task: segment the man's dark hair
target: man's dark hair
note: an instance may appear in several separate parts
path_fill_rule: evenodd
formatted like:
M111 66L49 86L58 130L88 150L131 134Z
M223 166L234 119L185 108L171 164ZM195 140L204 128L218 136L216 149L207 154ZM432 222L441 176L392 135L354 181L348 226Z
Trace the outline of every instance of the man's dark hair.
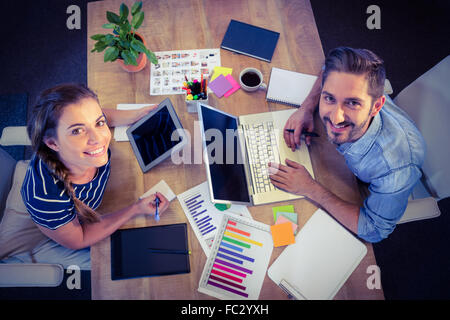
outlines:
M366 74L366 78L368 81L368 93L372 98L373 101L383 95L385 78L385 70L383 60L370 50L364 49L357 49L346 47L339 47L330 51L325 61L322 82L322 88L330 72L336 71L350 73L359 75Z

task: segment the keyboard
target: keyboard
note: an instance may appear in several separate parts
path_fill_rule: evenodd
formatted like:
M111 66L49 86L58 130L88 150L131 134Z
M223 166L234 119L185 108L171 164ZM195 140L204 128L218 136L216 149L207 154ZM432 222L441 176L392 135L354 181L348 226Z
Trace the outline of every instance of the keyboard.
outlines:
M247 149L252 180L253 192L256 193L261 193L275 190L275 186L270 181L268 173L268 162L275 162L280 163L278 147L274 129L273 122L265 122L258 124L246 125L244 126L247 145Z

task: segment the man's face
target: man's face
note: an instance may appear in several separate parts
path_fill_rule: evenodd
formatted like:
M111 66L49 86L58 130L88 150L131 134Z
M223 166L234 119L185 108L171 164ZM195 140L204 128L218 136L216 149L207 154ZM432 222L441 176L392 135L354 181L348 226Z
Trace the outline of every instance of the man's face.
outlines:
M364 74L358 75L341 72L330 72L323 86L319 104L319 113L326 130L328 138L332 143L339 145L346 142L353 142L359 139L366 131L370 124L370 120L379 112L385 101L384 95L374 101L368 93L368 83Z

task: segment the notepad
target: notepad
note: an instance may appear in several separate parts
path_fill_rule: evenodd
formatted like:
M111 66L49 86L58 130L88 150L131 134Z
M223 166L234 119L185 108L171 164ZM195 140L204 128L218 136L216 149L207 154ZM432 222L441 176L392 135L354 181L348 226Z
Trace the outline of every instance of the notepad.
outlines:
M219 75L215 80L210 82L209 87L216 95L219 99L220 98L228 91L233 88L232 84L222 75Z
M245 23L231 19L221 44L221 48L225 49L246 55L265 61L270 62L274 53L280 34L280 33Z
M273 241L274 247L278 247L288 245L296 242L295 241L295 240L291 222L288 221L280 224L276 224L270 227Z
M324 211L319 209L312 216L298 233L295 239L295 244L289 245L280 255L269 268L268 273L269 277L287 293L296 299L308 299L319 300L332 299L361 261L367 252L366 246Z
M111 279L115 280L142 277L168 275L186 273L190 273L190 268L188 244L187 227L186 223L175 224L140 228L124 229L118 230L111 235Z
M273 67L272 68L266 96L266 100L270 102L274 102L299 107L308 95L312 88L317 78L317 76L310 75Z
M240 84L231 76L233 75L226 75L225 78L229 81L232 86L232 89L231 89L224 94L225 97L227 97L234 93L235 92L239 89L240 89Z
M210 82L216 79L218 76L223 75L226 77L227 75L231 75L232 73L232 68L223 67L219 66L215 66L217 67L214 67L212 76L211 77Z

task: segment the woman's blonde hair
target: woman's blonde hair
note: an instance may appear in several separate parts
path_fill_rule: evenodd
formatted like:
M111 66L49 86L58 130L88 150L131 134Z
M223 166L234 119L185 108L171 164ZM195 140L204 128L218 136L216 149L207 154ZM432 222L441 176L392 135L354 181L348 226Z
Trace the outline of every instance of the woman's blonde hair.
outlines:
M74 203L75 208L80 217L83 222L91 223L99 221L98 214L92 209L76 197L74 191L72 184L69 179L69 171L60 159L58 153L47 146L45 140L49 138L57 138L57 129L60 118L65 107L71 104L75 104L86 98L91 98L99 102L97 95L87 87L81 84L61 84L42 92L33 108L32 114L27 126L27 131L32 144L33 152L43 161L56 177L64 183L64 188Z

